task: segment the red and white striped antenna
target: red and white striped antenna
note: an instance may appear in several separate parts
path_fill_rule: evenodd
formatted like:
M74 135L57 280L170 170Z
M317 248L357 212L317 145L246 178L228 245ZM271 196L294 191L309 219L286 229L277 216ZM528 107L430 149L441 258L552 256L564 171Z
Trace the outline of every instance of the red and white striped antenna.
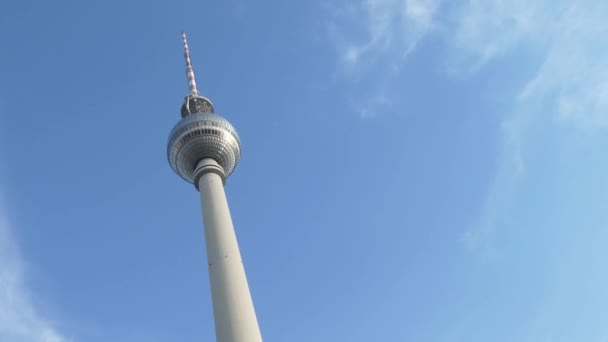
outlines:
M188 79L189 89L191 95L198 95L198 91L195 78L194 70L192 66L188 44L185 31L182 31L182 35L184 46L185 54L184 54L186 62L186 70Z

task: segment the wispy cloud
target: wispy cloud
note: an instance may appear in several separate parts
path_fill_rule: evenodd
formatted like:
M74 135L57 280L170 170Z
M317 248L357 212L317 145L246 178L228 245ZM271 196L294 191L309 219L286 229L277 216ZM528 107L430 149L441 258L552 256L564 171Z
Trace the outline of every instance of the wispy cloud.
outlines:
M471 1L462 11L455 34L453 53L462 57L452 65L452 70L469 73L510 54L534 53L541 61L540 66L531 74L517 97L513 99L514 110L504 121L503 151L494 184L489 191L479 222L466 232L465 237L468 246L486 256L495 252L493 247L501 220L515 200L520 178L525 175L527 153L534 143L531 139L535 134L531 123L540 120L545 120L545 127L557 124L583 133L608 128L608 52L602 44L608 34L608 23L605 19L608 14L608 3L603 2L561 1L476 1Z
M55 329L50 321L38 313L28 290L24 282L24 266L18 249L12 234L10 223L5 211L5 207L0 198L0 340L15 342L67 342L68 340Z
M531 75L528 83L520 92L519 103L543 100L551 102L557 119L587 126L600 125L605 126L608 122L608 53L602 43L608 33L608 23L605 19L608 10L606 2L561 1L483 0L472 0L458 11L458 19L453 38L449 39L454 57L449 70L457 72L468 72L475 71L492 61L507 55L531 53L539 55L544 61L535 74Z
M561 1L483 0L472 0L458 11L458 18L453 37L448 38L454 55L458 56L449 67L453 70L464 71L475 71L492 61L506 55L533 53L539 56L543 61L535 74L530 75L528 83L520 90L519 104L541 100L552 102L555 108L548 108L556 113L557 119L575 121L579 124L606 125L608 117L608 52L602 43L608 32L608 23L605 19L608 9L608 4L603 2Z
M361 117L374 117L379 110L390 109L395 101L394 83L409 55L424 37L432 33L443 44L445 77L469 77L486 68L509 65L519 72L518 78L522 80L521 89L510 89L508 94L495 94L511 105L511 112L505 114L503 123L502 151L497 161L497 171L476 224L464 233L463 239L468 247L486 258L494 256L497 233L526 178L531 150L535 143L531 138L538 134L538 120L579 132L591 132L608 128L608 52L604 43L608 34L608 1L543 0L539 1L513 0L470 0L453 4L439 1L370 0L350 2L331 8L330 38L335 47L344 80L353 84L366 85L349 89L357 100L357 109Z
M335 10L331 28L332 36L335 40L344 67L351 72L356 72L356 68L367 67L361 64L373 63L388 56L396 64L400 63L407 54L412 51L420 39L433 28L433 15L438 5L438 0L369 0L350 4ZM344 25L344 23L359 26Z
M434 29L434 15L439 5L439 0L365 0L328 5L331 19L329 23L329 37L337 52L342 78L354 83L365 83L375 91L364 96L356 95L356 101L359 114L363 117L373 117L377 109L391 106L392 102L387 94L390 90L392 80L399 75L402 64L424 36Z
M552 40L544 62L533 79L526 86L521 93L521 101L533 101L540 96L549 97L555 102L555 112L558 120L590 128L597 127L605 127L608 123L608 52L602 43L608 34L608 23L605 19L608 14L608 3L598 1L596 5L580 2L576 2L564 10L560 16L554 18Z
M448 72L459 74L475 72L488 63L496 59L524 48L536 48L544 46L549 39L555 17L560 10L559 0L554 3L539 1L511 0L470 0L462 6L455 8L449 16L454 24L447 26L445 31L446 43L449 47L450 57L448 63Z

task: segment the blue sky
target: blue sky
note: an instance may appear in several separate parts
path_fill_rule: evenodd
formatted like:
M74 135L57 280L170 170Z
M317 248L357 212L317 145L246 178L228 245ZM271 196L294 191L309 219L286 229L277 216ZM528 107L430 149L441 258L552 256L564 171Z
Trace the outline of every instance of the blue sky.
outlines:
M239 131L244 155L226 188L263 336L266 341L601 342L608 340L608 248L608 162L604 150L608 143L608 50L606 45L608 5L605 1L521 0L390 0L298 2L270 1L254 5L244 1L108 1L101 2L69 1L17 1L0 5L0 276L0 340L17 342L144 341L213 341L214 335L198 194L170 170L165 158L166 137L179 118L179 107L187 88L179 31L187 30L200 90Z

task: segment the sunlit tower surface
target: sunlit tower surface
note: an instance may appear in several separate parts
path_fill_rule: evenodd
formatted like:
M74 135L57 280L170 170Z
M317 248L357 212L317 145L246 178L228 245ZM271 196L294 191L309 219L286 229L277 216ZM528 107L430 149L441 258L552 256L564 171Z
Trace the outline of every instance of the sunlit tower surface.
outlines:
M233 126L223 117L214 113L214 107L209 99L199 95L185 32L182 32L185 54L189 91L181 108L181 119L170 133L167 148L167 156L172 169L187 182L193 183L200 194L213 307L217 342L256 342L262 340L237 241L230 214L224 189L225 180L234 170L240 158L241 151L239 137Z

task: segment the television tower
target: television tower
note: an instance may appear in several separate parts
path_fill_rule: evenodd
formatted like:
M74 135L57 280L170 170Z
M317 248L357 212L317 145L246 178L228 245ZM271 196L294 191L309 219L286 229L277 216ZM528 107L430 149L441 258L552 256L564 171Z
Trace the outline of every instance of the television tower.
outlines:
M241 151L239 137L233 126L223 117L214 113L214 107L209 99L199 95L185 32L182 32L185 54L189 91L181 108L181 121L177 123L170 133L167 148L167 156L171 167L180 177L193 184L200 193L207 255L217 342L258 342L262 340L247 280L229 210L224 188L225 181L234 170L240 158Z

